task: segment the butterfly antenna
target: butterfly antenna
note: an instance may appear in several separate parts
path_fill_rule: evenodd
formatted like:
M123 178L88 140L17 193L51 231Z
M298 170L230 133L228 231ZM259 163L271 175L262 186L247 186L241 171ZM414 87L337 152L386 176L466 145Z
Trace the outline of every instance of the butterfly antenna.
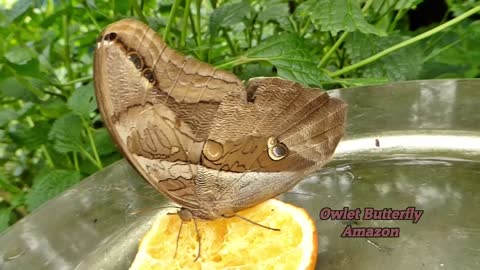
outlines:
M177 235L176 243L175 252L173 258L174 260L176 257L176 255L178 250L179 240L182 229L183 224L183 220L181 220L179 231ZM168 213L169 215L174 213Z
M198 260L200 256L201 246L201 240L199 231L197 225L196 219L194 218L193 217L193 221L196 233L197 241L198 242L197 255L195 259L194 258L194 262Z
M228 216L224 215L225 218L237 217L252 224L257 225L266 229L272 230L275 231L280 231L280 229L276 228L274 228L264 225L261 224L246 218L237 214L233 214L232 216Z

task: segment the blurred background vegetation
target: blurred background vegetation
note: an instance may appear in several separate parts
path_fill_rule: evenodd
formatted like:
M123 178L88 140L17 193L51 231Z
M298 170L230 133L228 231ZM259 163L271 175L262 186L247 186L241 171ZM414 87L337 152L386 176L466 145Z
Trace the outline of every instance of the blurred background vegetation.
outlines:
M243 79L258 76L279 76L306 84L326 88L345 87L394 81L441 78L477 78L480 73L480 41L479 2L471 0L277 0L120 0L114 1L92 0L79 1L59 0L0 0L0 171L0 232L46 201L82 179L121 158L99 116L93 91L92 76L92 61L96 38L106 25L122 18L133 17L146 22L161 34L170 46L220 68L231 70Z

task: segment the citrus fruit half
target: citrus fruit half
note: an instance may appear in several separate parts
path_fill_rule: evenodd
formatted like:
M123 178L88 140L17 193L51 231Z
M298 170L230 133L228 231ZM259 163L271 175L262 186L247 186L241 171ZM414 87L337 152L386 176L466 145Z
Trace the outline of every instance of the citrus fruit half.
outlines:
M195 227L193 221L184 222L178 242L178 249L175 256L175 248L181 221L178 215L160 215L150 230L144 237L140 244L138 252L130 270L165 269L283 269L293 270L298 269L314 269L317 256L317 235L315 226L313 221L304 209L274 199L270 199L249 209L238 212L238 215L250 220L269 227L280 229L280 231L267 229L236 217L216 219L212 221L196 220L200 237L201 247L200 256L196 261L198 244Z

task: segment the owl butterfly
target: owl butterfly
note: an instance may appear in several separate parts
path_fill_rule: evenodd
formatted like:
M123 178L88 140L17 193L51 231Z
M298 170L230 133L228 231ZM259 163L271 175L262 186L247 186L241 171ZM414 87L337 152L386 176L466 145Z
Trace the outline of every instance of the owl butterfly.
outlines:
M288 190L308 174L322 167L332 155L344 132L346 105L318 89L304 87L298 83L278 78L253 78L244 85L235 75L196 60L188 58L168 47L156 32L143 23L133 20L122 20L109 25L101 34L96 47L94 73L96 94L100 111L110 133L125 156L149 183L164 195L182 207L179 213L183 221L193 218L210 219L233 215L238 211L253 206Z

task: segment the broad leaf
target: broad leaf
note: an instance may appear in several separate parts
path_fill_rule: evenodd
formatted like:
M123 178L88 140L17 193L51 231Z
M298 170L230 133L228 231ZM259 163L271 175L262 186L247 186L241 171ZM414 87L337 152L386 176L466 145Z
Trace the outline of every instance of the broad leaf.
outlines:
M118 151L116 146L114 145L111 137L106 128L101 128L94 131L93 135L95 144L97 148L97 151L100 156L107 155L112 153Z
M0 111L0 127L4 126L5 125L12 120L17 118L17 113L14 109L8 108L7 108Z
M130 7L130 1L120 0L115 0L114 3L115 10L114 8L115 13L122 14L126 13Z
M76 89L71 96L68 101L68 106L72 111L81 116L86 117L97 108L97 104L92 83L87 85L83 86Z
M218 33L219 29L222 27L227 27L237 23L241 22L244 17L250 12L250 5L248 1L242 1L237 3L223 5L213 11L212 15L210 16L209 27L209 32L211 37L215 37Z
M11 208L4 208L0 209L0 233L8 228L10 219L11 211L12 211Z
M28 150L36 150L42 145L47 143L48 139L47 135L51 127L47 121L43 121L41 122L36 122L34 127L28 127L24 125L19 125L16 130L12 130L10 134L15 143L25 146Z
M281 18L284 18L289 16L289 11L288 0L267 0L262 3L262 8L259 14L258 15L257 20L263 22L272 21L278 21L280 17Z
M19 0L14 3L11 9L10 9L5 12L7 25L8 25L13 22L16 18L20 16L26 12L33 2L32 0Z
M30 61L34 55L33 54L29 49L23 46L16 46L12 48L5 54L5 58L12 63L20 65L23 65Z
M65 153L73 151L80 151L83 149L81 135L83 127L82 126L82 122L79 116L72 114L68 114L60 118L55 121L51 129L49 134L49 138L54 141L54 148L61 153Z
M424 1L422 0L384 0L382 1L373 1L371 8L376 14L385 14L392 10L414 9L415 9L417 5Z
M10 77L2 81L0 81L0 94L4 96L26 101L32 101L36 100L36 96L30 91L25 87L25 85L20 82L14 77Z
M421 69L423 62L423 55L421 50L415 46L408 46L381 58L367 65L360 69L364 77L386 77L393 81L408 80L415 79L418 75ZM409 37L397 35L392 35L388 37L381 38L377 36L358 33L352 33L346 40L345 45L348 53L352 59L353 63L358 62L401 42Z
M40 110L42 114L43 115L48 118L59 118L64 115L70 112L70 111L67 105L63 100L57 99L49 99L49 100L43 103L41 103Z
M443 33L433 40L426 40L422 42L422 48L426 48L427 60L423 68L420 78L447 78L470 77L476 77L479 71L480 53L478 49L480 45L480 22L477 21L470 24L464 23L452 28L448 31Z
M267 62L257 62L259 63L255 63L247 64L243 66L240 74L236 74L238 75L240 79L247 81L251 78L256 77L272 77L276 76L273 65Z
M247 51L242 58L246 60L268 61L276 67L278 76L304 84L309 85L321 86L321 83L330 79L317 67L315 62L316 58L313 53L314 48L307 44L306 40L294 34L282 34L284 35L274 36L263 42L258 46Z
M373 34L383 36L386 34L367 22L362 13L357 0L308 0L302 4L300 10L307 12L317 27L319 27L321 31L330 31L334 35L341 31L351 32L358 31L368 34Z
M39 174L34 180L34 183L30 191L27 196L26 201L27 206L30 211L36 208L55 196L59 194L68 188L77 183L81 180L81 176L78 172L74 171L56 169L54 170L49 170Z

